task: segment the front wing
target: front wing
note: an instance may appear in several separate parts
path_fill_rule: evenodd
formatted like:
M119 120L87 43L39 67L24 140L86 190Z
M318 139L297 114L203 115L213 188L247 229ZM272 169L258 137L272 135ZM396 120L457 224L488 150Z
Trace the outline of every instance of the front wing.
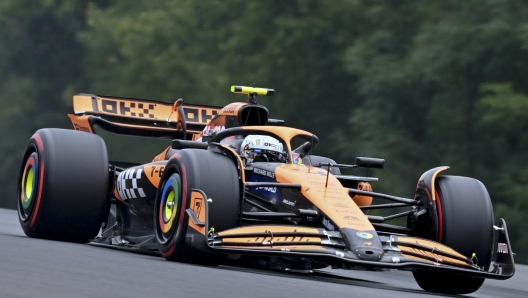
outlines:
M208 227L208 204L212 203L201 190L193 189L191 197L206 203L198 210L186 209L189 219L186 240L187 244L204 251L212 253L235 254L265 256L280 256L294 258L308 258L330 264L335 268L373 270L377 268L410 270L415 269L425 269L483 278L500 279L507 279L513 276L515 270L513 257L505 220L501 219L500 227L495 227L498 232L495 261L491 265L489 271L483 269L474 264L473 260L464 256L444 245L433 241L419 238L390 234L378 235L383 246L384 254L380 259L372 260L359 259L356 254L346 249L340 231L327 231L321 228L275 225L249 226L241 227L215 233L214 227Z

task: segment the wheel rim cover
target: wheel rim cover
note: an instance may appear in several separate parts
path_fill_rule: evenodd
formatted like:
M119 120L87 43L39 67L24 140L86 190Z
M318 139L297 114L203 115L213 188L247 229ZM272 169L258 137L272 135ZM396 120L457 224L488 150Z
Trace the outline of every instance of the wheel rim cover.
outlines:
M28 214L32 205L33 199L36 192L36 184L37 180L36 173L38 173L37 166L35 158L31 155L28 159L25 166L21 184L20 200L25 214Z
M161 230L164 234L170 232L173 226L176 216L178 212L179 204L179 195L180 197L179 185L177 181L174 176L169 178L165 184L162 194L161 198L159 222Z
M173 213L174 203L175 196L174 191L171 190L168 195L166 200L165 205L164 211L163 218L164 223L168 223L172 217Z

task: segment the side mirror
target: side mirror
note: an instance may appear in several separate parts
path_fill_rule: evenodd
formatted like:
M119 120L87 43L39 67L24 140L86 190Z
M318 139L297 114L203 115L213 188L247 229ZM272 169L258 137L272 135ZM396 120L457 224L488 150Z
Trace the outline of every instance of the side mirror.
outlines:
M299 154L300 157L303 158L308 154L310 150L312 145L311 142L305 142L300 146L293 150L292 149L292 153L297 154Z
M383 169L385 160L383 159L374 158L366 157L356 157L355 162L358 168L359 167L370 168L374 168Z

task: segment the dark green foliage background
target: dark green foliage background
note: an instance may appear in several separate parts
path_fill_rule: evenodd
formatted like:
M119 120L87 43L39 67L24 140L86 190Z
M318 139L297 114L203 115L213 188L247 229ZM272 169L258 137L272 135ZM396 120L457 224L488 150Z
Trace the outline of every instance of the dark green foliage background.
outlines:
M171 102L181 97L187 102L220 106L244 99L229 92L230 84L255 85L276 89L276 97L260 99L269 109L273 118L285 119L287 124L314 132L323 142L314 153L331 157L342 163L353 163L355 155L386 158L386 169L375 173L380 179L374 190L410 197L421 173L435 166L450 165L449 174L471 176L483 181L491 194L496 216L507 218L517 261L528 263L528 223L523 218L528 211L528 50L528 2L523 0L406 1L318 0L267 1L217 0L206 1L184 0L175 1L3 0L0 4L0 157L0 207L15 208L17 179L22 150L33 131L45 127L70 127L66 113L71 112L71 95L81 92L153 99ZM139 146L132 138L103 134L108 144L110 159L146 162L169 143L143 139Z

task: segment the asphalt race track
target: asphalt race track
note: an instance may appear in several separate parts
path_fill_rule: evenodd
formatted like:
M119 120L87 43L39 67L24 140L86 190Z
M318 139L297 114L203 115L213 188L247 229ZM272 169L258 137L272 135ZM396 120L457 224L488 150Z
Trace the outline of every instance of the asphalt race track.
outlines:
M387 272L372 272L333 270L317 270L312 274L296 274L274 271L221 265L217 267L211 267L169 262L160 257L105 248L84 244L77 244L26 238L19 225L16 211L0 209L0 297L260 297L416 297L451 297L424 292L417 286L410 272L391 271ZM517 265L515 277L506 281L487 280L480 290L465 297L528 297L528 266Z

